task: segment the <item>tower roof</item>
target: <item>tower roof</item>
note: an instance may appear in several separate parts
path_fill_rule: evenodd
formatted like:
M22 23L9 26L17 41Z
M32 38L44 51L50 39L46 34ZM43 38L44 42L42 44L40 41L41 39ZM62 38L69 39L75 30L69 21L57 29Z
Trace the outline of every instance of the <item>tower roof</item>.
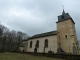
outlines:
M65 12L63 8L62 16L63 15L65 15Z
M60 14L58 17L58 22L64 21L70 19L71 19L74 24L75 24L75 23L71 17L70 17L69 13L65 13L64 8L61 16Z

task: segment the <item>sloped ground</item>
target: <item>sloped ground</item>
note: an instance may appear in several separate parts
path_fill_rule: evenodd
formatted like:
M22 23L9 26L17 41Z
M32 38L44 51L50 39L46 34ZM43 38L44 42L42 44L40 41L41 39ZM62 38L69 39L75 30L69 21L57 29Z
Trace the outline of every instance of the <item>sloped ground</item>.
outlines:
M4 53L0 53L0 60L61 60L63 59L52 58L46 57L36 56L32 56L30 55L17 53L6 52Z

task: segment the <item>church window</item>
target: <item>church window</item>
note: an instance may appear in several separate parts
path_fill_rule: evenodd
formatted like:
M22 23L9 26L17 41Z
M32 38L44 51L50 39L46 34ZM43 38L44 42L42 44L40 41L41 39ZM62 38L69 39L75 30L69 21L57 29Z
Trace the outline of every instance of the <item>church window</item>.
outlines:
M67 38L67 35L65 35L65 38Z
M30 48L32 48L32 40L30 43Z
M48 39L45 39L45 47L48 47Z
M60 40L60 35L59 38Z
M39 48L39 40L37 40L36 43L36 47Z

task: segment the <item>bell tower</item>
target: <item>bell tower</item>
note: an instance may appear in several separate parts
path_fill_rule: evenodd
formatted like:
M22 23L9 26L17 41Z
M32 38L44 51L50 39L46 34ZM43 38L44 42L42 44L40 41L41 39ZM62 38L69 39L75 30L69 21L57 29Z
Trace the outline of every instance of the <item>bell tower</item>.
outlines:
M58 16L58 21L56 22L57 24L58 35L57 33L58 41L58 43L59 41L61 45L60 45L64 52L65 51L67 53L78 54L78 42L76 34L75 25L75 23L69 14L70 13L65 13L64 8L62 14Z

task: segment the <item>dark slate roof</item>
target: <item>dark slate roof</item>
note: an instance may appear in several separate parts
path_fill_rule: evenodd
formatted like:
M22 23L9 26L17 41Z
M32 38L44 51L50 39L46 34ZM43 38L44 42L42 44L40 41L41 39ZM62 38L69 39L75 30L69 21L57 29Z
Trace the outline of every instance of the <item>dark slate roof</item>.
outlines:
M27 39L30 40L28 39L33 39L43 37L54 35L58 34L57 33L57 31L52 31L44 33L40 34L37 34Z
M19 45L19 47L24 47L24 45Z
M21 42L23 42L29 40L27 39L26 39Z
M65 15L65 12L63 8L62 16L63 15Z
M72 18L66 18L68 19L57 21L56 23L63 21L70 19L71 19L71 20L75 25L75 23Z
M58 17L58 22L56 23L63 21L70 19L71 19L74 24L75 24L75 23L69 14L70 13L65 13L64 8L61 16L60 14ZM62 17L63 17L63 18L62 19Z
M24 47L24 44L22 43L18 46L20 47Z

